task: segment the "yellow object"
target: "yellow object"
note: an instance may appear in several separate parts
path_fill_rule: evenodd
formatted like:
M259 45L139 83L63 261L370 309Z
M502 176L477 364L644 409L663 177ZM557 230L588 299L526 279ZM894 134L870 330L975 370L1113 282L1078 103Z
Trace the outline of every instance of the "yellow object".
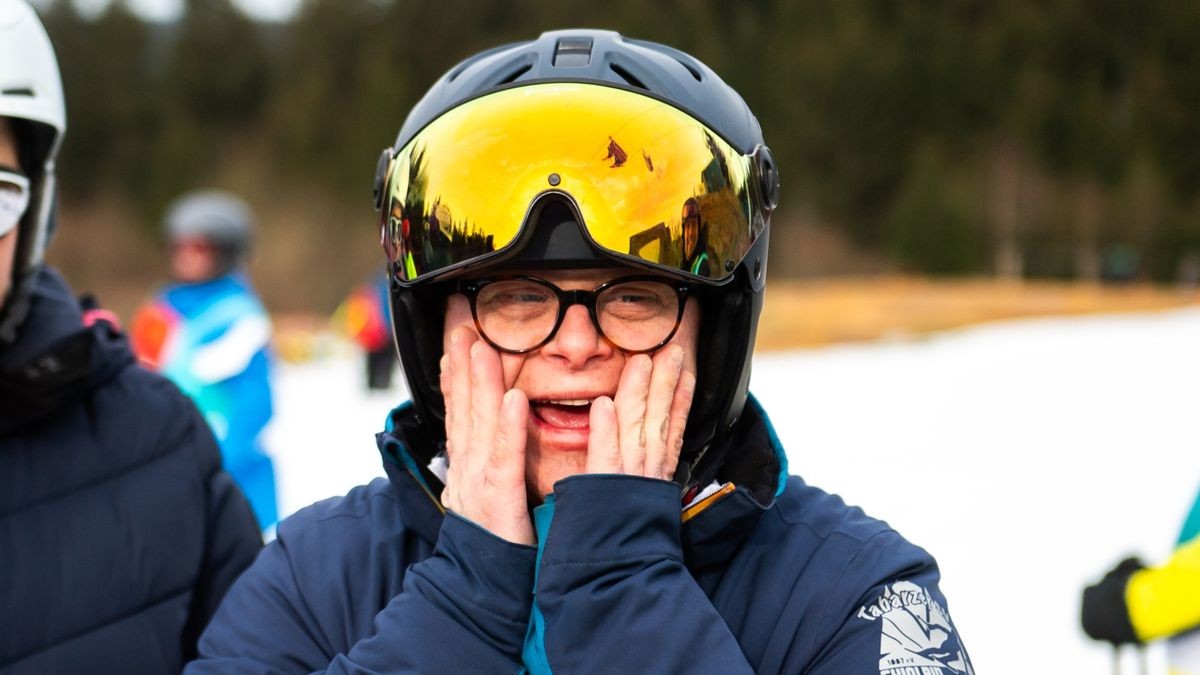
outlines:
M735 491L736 487L733 483L726 483L719 489L699 502L693 504L685 509L682 515L682 522L686 522L711 506L729 494Z
M763 201L752 154L744 154L692 116L655 98L608 86L574 83L546 83L503 90L466 102L436 119L396 152L387 172L382 211L385 250L405 283L499 252L514 242L533 202L544 193L567 194L578 208L582 224L595 244L619 256L711 279L728 278L765 227L758 206ZM702 253L707 255L707 266L694 264Z
M1147 641L1169 636L1200 626L1200 535L1177 548L1173 555L1161 566L1146 568L1133 574L1126 585L1125 596L1131 623L1139 639Z

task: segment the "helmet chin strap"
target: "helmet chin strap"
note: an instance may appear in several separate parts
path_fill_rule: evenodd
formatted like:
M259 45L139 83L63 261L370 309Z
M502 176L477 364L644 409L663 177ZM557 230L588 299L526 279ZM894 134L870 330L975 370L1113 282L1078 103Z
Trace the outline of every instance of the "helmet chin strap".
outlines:
M20 328L28 315L31 306L35 279L40 269L40 265L26 270L22 276L15 280L6 298L0 298L3 303L0 307L0 350L15 342Z

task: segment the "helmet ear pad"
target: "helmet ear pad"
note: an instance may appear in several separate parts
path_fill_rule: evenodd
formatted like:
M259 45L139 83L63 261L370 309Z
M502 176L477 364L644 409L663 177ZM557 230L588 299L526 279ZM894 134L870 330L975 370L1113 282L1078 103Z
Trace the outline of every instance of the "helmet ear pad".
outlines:
M748 285L735 279L729 287L701 289L697 296L701 304L701 325L697 350L697 381L687 424L676 480L685 485L695 482L706 485L716 478L717 469L724 463L725 444L721 443L741 415L747 397L756 328L762 305L762 295L752 291Z
M445 403L440 387L440 361L443 354L443 339L446 305L451 286L444 284L427 284L422 286L402 287L396 281L396 270L392 268L389 278L391 315L393 322L393 336L417 419L408 429L409 433L419 433L422 438L410 438L410 451L421 466L426 465L440 452L445 441Z
M41 255L36 249L47 245L56 226L56 220L54 212L46 213L38 206L44 201L46 187L54 188L52 183L49 187L42 179L45 174L45 162L53 146L58 131L48 125L31 120L16 118L9 118L16 144L19 167L29 180L31 193L29 203L19 225L20 231L13 269L14 282L29 271L30 266L27 260L40 259ZM52 198L48 206L53 210L57 203ZM39 233L38 228L44 225L45 233Z

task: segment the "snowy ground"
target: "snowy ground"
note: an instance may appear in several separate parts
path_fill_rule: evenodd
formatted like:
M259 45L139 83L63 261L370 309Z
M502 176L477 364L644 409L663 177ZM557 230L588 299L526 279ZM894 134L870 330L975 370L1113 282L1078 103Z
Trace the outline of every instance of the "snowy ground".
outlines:
M1129 552L1156 560L1167 553L1200 482L1196 397L1200 375L1200 309L1152 314L1024 321L971 328L928 339L762 355L756 361L752 389L771 414L795 473L882 518L939 558L951 613L980 673L1110 673L1112 652L1087 640L1077 625L1079 589ZM268 437L278 459L282 511L287 513L383 474L372 439L389 409L406 395L402 389L366 395L358 358L347 353L304 365L284 366L278 376L277 417ZM1156 672L1162 667L1162 654L1154 650L1150 662Z

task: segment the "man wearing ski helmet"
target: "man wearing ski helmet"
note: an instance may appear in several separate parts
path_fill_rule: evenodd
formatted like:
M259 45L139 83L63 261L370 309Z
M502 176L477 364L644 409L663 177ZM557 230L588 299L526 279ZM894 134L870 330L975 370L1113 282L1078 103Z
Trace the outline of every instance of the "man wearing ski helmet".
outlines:
M66 126L61 86L53 48L34 10L23 0L0 0L0 524L0 627L0 671L7 673L159 673L177 670L195 654L197 638L231 583L251 563L262 544L247 502L221 467L218 446L192 403L168 381L137 367L123 335L109 314L76 300L60 273L43 263L43 252L55 226L55 160Z
M236 196L220 191L198 191L184 195L169 206L164 222L173 280L136 316L132 331L134 349L145 365L159 370L192 397L209 422L221 447L225 466L246 495L263 530L272 527L278 519L273 462L262 446L260 435L272 416L269 345L271 334L270 319L240 267L250 246L253 216L248 206Z
M205 635L194 671L305 669L331 672L830 673L973 672L937 586L937 564L881 522L786 473L786 458L760 406L746 393L755 327L762 304L770 217L779 187L759 126L741 98L702 63L674 49L601 31L571 30L484 52L454 67L416 105L380 162L375 192L390 266L396 341L413 400L392 412L378 440L388 477L296 514L233 590ZM708 265L692 267L682 249L681 217L690 199L705 224ZM418 255L433 206L451 244L444 259Z

